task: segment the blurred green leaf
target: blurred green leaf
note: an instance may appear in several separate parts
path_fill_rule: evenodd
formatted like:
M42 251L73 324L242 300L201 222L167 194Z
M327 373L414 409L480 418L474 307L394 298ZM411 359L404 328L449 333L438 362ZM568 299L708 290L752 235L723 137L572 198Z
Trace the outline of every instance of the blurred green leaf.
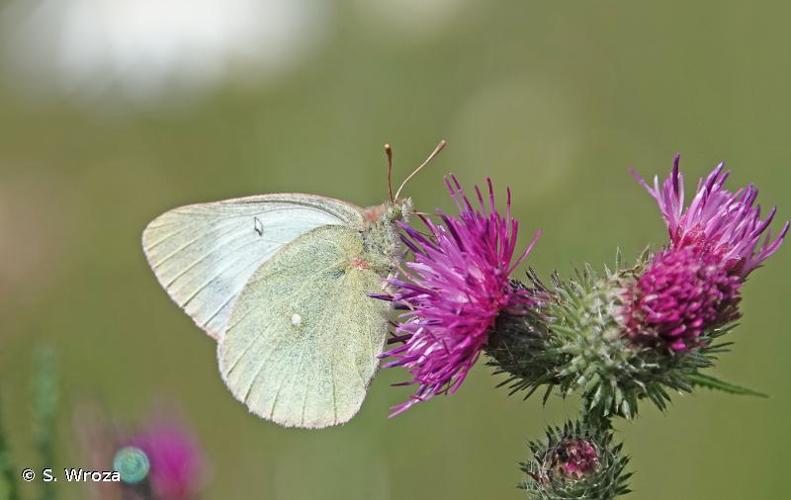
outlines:
M2 424L2 405L0 405L0 499L15 500L19 499L17 487L17 472L14 465L6 436L5 428ZM2 403L2 399L0 396L0 403Z

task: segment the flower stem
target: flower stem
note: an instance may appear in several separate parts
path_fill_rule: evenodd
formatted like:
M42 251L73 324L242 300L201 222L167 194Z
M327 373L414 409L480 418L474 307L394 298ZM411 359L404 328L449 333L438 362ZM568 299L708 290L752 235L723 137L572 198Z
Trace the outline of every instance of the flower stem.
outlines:
M4 429L0 422L0 498L6 498L9 500L18 500L19 496L15 471ZM0 414L2 413L0 406ZM0 397L0 402L3 400Z

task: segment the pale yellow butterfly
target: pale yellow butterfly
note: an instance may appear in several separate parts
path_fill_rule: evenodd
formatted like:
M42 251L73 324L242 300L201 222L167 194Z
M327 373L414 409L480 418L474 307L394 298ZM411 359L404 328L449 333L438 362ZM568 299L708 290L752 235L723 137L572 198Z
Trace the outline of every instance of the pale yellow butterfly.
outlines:
M346 422L360 409L370 382L377 369L388 328L389 303L369 297L382 292L386 278L393 274L401 250L394 221L405 220L412 211L411 200L398 198L405 184L445 146L444 140L393 194L391 182L392 160L390 147L386 145L389 200L381 205L365 209L341 200L306 194L268 194L181 207L168 211L151 222L143 232L143 247L152 270L172 299L203 329L218 342L218 362L222 378L233 395L257 415L288 427L321 428Z

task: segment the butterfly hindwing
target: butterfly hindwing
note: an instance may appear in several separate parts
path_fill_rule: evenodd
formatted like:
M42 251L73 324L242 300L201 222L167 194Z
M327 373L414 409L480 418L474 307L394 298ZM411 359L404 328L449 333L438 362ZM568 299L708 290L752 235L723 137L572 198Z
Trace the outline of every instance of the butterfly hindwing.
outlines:
M235 300L255 271L286 244L314 229L326 225L341 225L361 228L363 221L359 207L339 200L306 194L267 194L210 203L190 205L168 211L150 223L143 232L143 248L151 266L160 282L174 301L192 317L198 326L217 339L222 336Z
M368 267L361 230L334 225L314 229L285 246L256 271L240 294L232 310L226 331L218 346L218 359L223 379L236 398L245 403L252 413L286 426L319 428L346 422L360 409L367 387L378 366L378 356L382 351L387 330L387 303L370 298L369 294L381 292L382 277Z

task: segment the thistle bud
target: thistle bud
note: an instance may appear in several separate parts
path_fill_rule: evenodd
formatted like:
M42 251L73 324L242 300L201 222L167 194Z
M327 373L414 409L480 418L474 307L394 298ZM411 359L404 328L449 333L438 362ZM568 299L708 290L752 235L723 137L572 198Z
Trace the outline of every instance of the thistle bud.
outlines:
M530 498L541 499L575 499L584 498L609 499L629 492L627 481L631 474L623 472L629 459L621 453L622 445L612 445L612 434L580 422L570 422L561 427L550 427L547 431L545 441L531 441L530 448L533 455L531 460L521 464L521 469L527 476L519 487L528 491Z

